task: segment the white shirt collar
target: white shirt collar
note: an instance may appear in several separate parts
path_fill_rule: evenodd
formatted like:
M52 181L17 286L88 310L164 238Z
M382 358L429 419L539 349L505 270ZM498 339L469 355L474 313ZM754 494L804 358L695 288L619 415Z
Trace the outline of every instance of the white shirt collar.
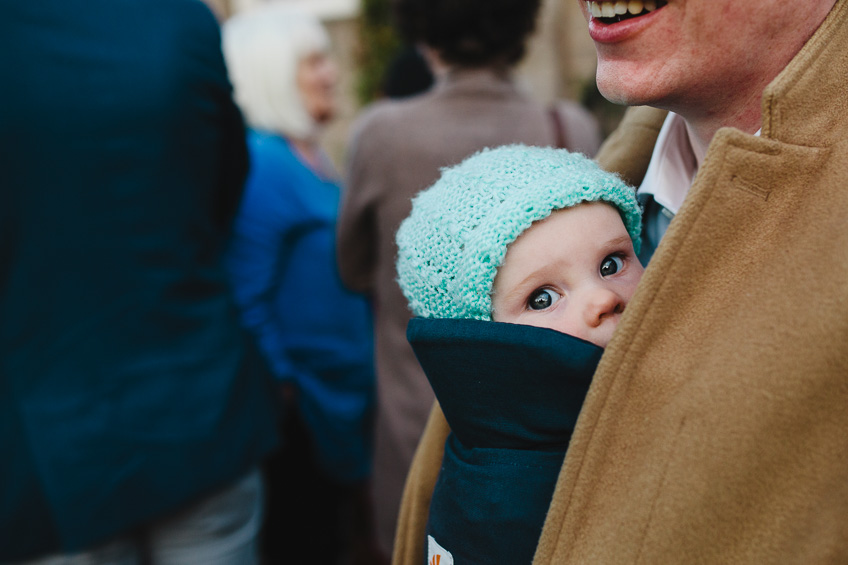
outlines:
M669 112L660 131L650 163L643 181L637 192L651 194L656 202L674 214L678 212L706 153L706 147L701 147L690 133L685 121L679 115Z
M702 143L695 137L683 118L673 112L669 112L660 131L650 163L642 183L636 193L651 194L656 202L673 214L678 212L706 155L708 146ZM755 135L759 136L762 130L758 130Z

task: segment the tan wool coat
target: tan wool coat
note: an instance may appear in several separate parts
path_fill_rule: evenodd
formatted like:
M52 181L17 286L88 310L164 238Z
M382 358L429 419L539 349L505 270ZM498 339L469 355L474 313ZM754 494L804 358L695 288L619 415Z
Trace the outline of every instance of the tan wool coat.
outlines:
M797 56L763 93L761 137L726 128L716 134L684 205L669 227L599 366L572 439L540 539L534 563L615 564L727 563L774 564L848 563L848 43L848 0L839 0L825 22ZM428 503L448 426L435 406L407 483L393 563L422 564ZM606 167L623 172L632 183L640 183L664 113L640 107L632 110L598 156Z

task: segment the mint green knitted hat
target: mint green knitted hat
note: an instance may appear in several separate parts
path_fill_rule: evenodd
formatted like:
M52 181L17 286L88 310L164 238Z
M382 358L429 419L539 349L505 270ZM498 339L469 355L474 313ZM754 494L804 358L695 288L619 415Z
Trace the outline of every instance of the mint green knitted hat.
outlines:
M509 245L534 222L545 218L553 211L589 201L605 201L617 207L638 254L641 228L641 212L635 197L635 190L615 175L604 171L587 157L561 149L512 145L480 151L454 167L443 169L439 181L414 197L411 215L400 226L396 238L399 251L397 263L398 281L414 315L429 318L491 319L491 292L495 276Z

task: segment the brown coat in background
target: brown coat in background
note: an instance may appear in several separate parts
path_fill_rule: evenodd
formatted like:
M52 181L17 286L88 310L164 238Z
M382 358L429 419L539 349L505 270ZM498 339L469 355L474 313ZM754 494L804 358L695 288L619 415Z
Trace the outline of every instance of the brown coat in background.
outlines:
M378 102L355 123L347 189L339 221L338 254L341 276L350 289L371 293L376 315L376 352L378 383L378 398L373 485L378 533L383 549L390 552L405 476L435 397L405 338L406 326L411 314L395 279L395 231L411 210L411 198L438 179L440 168L458 163L481 148L519 142L531 145L556 145L554 122L545 108L520 92L510 79L487 70L452 72L428 94L406 100ZM597 125L589 113L574 104L559 104L567 147L592 155L599 144Z
M717 132L686 200L661 243L600 364L575 430L536 554L535 564L798 563L848 563L848 219L848 0L839 0L817 33L763 94L761 137L726 128ZM394 557L395 564L422 563L427 511L448 428L436 405L418 451L406 488ZM598 161L638 184L644 174L664 113L641 107L630 111L618 132L602 148Z

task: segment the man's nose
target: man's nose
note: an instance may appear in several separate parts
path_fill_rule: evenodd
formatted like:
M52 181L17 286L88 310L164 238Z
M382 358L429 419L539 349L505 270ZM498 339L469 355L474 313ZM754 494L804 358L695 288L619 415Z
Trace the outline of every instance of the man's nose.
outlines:
M585 300L583 313L586 325L590 327L599 327L605 320L623 312L625 307L625 301L619 294L607 288L597 288L588 292Z

